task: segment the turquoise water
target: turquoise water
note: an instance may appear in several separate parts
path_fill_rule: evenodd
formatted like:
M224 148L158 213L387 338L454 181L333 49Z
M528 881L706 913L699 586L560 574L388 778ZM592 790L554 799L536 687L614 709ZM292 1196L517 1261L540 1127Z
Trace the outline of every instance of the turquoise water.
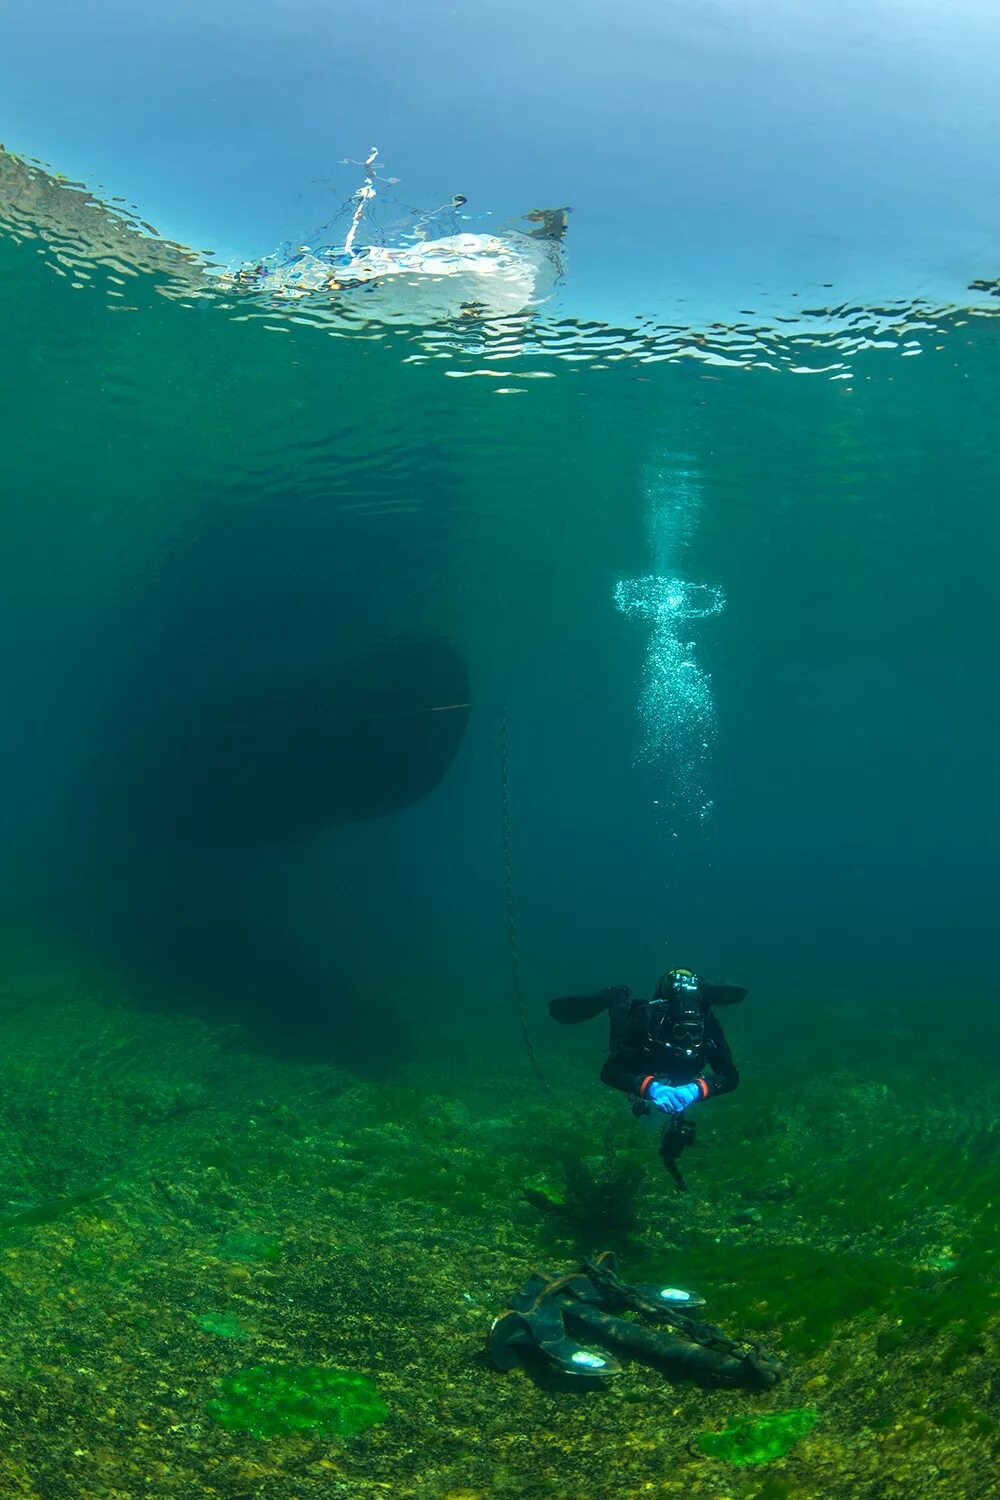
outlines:
M593 1462L609 1475L603 1494L637 1493L644 1452L655 1452L657 1493L813 1496L846 1472L851 1495L904 1492L973 1494L993 1439L985 1390L995 1325L992 1103L995 847L996 321L990 305L813 306L792 324L610 326L552 314L393 327L212 291L147 243L95 247L78 201L52 188L0 219L5 544L0 555L5 811L0 841L15 1169L7 1214L24 1278L10 1378L42 1379L55 1423L74 1403L70 1366L84 1363L117 1411L125 1377L95 1351L102 1317L150 1320L126 1426L104 1429L89 1395L77 1446L104 1457L74 1493L105 1495L135 1433L156 1433L157 1461L228 1496L354 1493L577 1495ZM792 1373L777 1405L820 1408L801 1466L750 1479L691 1454L688 1438L755 1406L632 1375L629 1399L551 1395L476 1362L490 1319L530 1270L598 1247L711 1284L719 1317L788 1350ZM625 981L644 993L671 962L739 980L752 996L727 1025L745 1075L738 1096L711 1106L689 1174L701 1192L682 1222L648 1142L599 1083L601 1025L553 1036L548 995ZM275 1358L372 1375L389 1407L387 1422L343 1443L221 1434L202 1420L217 1379ZM523 1180L556 1192L579 1157L623 1211L551 1223L519 1197ZM61 1450L12 1415L27 1493L48 1495ZM207 1248L222 1233L259 1233L291 1248L233 1275ZM234 1318L250 1343L220 1335L205 1362L184 1319L189 1274L211 1319ZM539 1091L524 1053L512 987L508 895L529 1025L553 1097ZM85 1360L66 1330L87 1265ZM388 1364L356 1306L392 1327Z

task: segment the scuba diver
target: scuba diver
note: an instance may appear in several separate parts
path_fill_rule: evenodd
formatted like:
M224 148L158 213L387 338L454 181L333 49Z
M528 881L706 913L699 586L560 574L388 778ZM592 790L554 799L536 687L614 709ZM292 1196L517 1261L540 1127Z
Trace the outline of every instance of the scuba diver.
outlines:
M666 1118L659 1152L679 1191L687 1190L677 1164L680 1154L694 1139L694 1125L684 1118L684 1111L694 1103L736 1089L740 1077L714 1007L740 1003L747 989L733 984L715 984L682 967L662 975L650 1000L634 998L628 986L612 987L593 995L570 995L550 1001L550 1014L563 1024L578 1024L607 1010L610 1018L609 1054L600 1073L603 1082L626 1093L636 1115L663 1114Z

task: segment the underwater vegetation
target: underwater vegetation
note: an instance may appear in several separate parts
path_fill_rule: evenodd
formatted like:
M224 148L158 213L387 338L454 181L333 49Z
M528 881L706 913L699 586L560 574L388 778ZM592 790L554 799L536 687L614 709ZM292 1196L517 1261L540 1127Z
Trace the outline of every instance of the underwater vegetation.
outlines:
M271 1364L251 1367L222 1381L220 1395L207 1404L208 1415L231 1431L245 1431L261 1438L307 1430L322 1438L350 1436L384 1420L389 1412L370 1381L360 1374L314 1366Z
M557 1243L577 1243L583 1248L611 1241L624 1249L629 1246L639 1225L641 1190L647 1177L643 1165L634 1155L620 1153L610 1132L606 1137L606 1155L583 1154L578 1150L566 1150L547 1173L537 1173L519 1186L524 1200L545 1217L542 1224L543 1231Z
M224 1236L216 1252L219 1258L241 1262L272 1261L279 1257L281 1245L278 1237L259 1233L235 1231Z
M248 1331L238 1320L229 1314L213 1313L205 1313L196 1316L195 1320L200 1328L205 1332L217 1337L238 1340L245 1339L248 1335Z
M767 1463L783 1457L803 1437L812 1430L818 1419L818 1412L810 1407L768 1414L757 1418L743 1418L721 1432L706 1432L699 1435L696 1445L703 1454L738 1466Z
M93 1188L70 1194L63 1198L48 1201L0 1218L0 1239L10 1230L53 1222L70 1213L75 1209L97 1202L105 1195L107 1190L103 1184Z
M611 1148L605 1156L596 1159L575 1155L566 1155L562 1164L565 1180L564 1219L577 1237L601 1243L610 1240L625 1246L629 1245L639 1223L641 1190L647 1177L641 1163L633 1157L622 1155Z
M971 1120L960 1080L928 1111L922 1076L898 1072L888 1093L851 1078L786 1086L776 1107L762 1067L726 1107L704 1115L684 1164L691 1192L678 1195L656 1156L656 1142L607 1096L580 1088L567 1108L541 1103L519 1060L491 1061L496 1083L484 1108L481 1072L467 1098L425 1067L390 1091L331 1068L285 1064L246 1050L230 1031L81 1000L26 1006L6 1019L0 1058L0 1122L4 1135L0 1300L5 1320L0 1479L15 1494L21 1453L43 1497L72 1477L74 1492L142 1494L157 1463L163 1500L216 1490L277 1500L326 1500L333 1478L367 1498L392 1487L425 1500L454 1492L584 1494L597 1463L621 1493L640 1493L655 1460L686 1495L717 1495L719 1462L733 1464L732 1500L812 1500L816 1494L928 1497L928 1466L949 1474L949 1493L970 1500L1000 1452L994 1408L1000 1309L993 1135ZM765 1410L771 1397L698 1386L631 1359L611 1395L568 1395L492 1371L485 1356L489 1327L531 1275L603 1249L615 1250L627 1280L686 1287L706 1297L712 1322L783 1357L785 1412ZM290 1438L253 1460L244 1434ZM819 1413L808 1443L794 1449L800 1411ZM107 1453L108 1476L84 1472Z

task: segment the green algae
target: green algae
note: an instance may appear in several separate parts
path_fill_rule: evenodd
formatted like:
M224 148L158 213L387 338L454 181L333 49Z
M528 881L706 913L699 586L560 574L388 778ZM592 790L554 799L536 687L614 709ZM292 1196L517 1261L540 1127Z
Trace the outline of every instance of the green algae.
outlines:
M50 1371L96 1364L109 1326L116 1360L106 1378L120 1403L143 1390L142 1420L161 1433L162 1391L120 1380L136 1330L157 1343L165 1380L234 1403L210 1383L231 1363L325 1357L351 1366L371 1336L364 1310L374 1303L392 1310L382 1329L393 1350L390 1407L398 1378L407 1419L342 1448L336 1463L360 1483L369 1459L389 1481L421 1463L419 1446L404 1450L415 1419L435 1444L441 1401L424 1363L427 1319L459 1356L478 1323L458 1299L463 1285L492 1306L492 1289L480 1288L481 1242L497 1230L498 1289L511 1285L524 1257L545 1265L550 1237L589 1250L611 1244L623 1253L636 1185L642 1214L628 1279L689 1283L709 1298L710 1317L786 1350L793 1375L806 1352L833 1414L846 1396L851 1402L848 1424L838 1419L820 1447L807 1443L793 1474L765 1460L740 1472L750 1500L791 1500L812 1492L811 1465L836 1451L853 1477L848 1431L865 1431L869 1454L880 1448L910 1478L935 1454L953 1454L959 1471L994 1459L1000 1439L982 1402L983 1366L1000 1317L997 1205L982 1180L994 1148L956 1114L934 1124L949 1146L929 1150L913 1105L910 1145L884 1121L883 1150L869 1150L870 1120L836 1119L820 1098L789 1096L743 1147L736 1108L705 1115L685 1164L693 1189L686 1203L672 1194L647 1133L607 1127L601 1099L571 1118L529 1105L504 1119L478 1119L468 1106L412 1090L398 1121L373 1123L368 1084L344 1091L339 1075L286 1074L254 1059L198 1118L176 1111L137 1137L131 1117L73 1077L57 1094L31 1089L10 1121L9 1214L45 1199L71 1209L62 1193L113 1174L115 1215L81 1209L57 1223L19 1226L4 1289L6 1313L18 1329L14 1369L22 1402L45 1393L48 1411L59 1411ZM456 1365L468 1439L495 1415L496 1389L475 1365ZM300 1494L299 1443L277 1438L266 1456L275 1469L274 1500ZM661 1399L652 1385L624 1396L622 1423L652 1443ZM701 1431L700 1395L677 1388L682 1430ZM192 1465L187 1494L202 1487L201 1457L177 1437L172 1459ZM909 1184L919 1216L910 1226L897 1211L896 1180ZM560 1202L557 1212L537 1213L520 1196L526 1184ZM517 1420L532 1432L538 1397L516 1392ZM246 1339L267 1328L267 1349L240 1349L237 1319L247 1313ZM315 1346L318 1308L337 1336L324 1355ZM830 1201L814 1191L816 1161L829 1165ZM42 1359L28 1336L39 1320L49 1329ZM220 1420L212 1452L238 1447ZM84 1320L89 1307L102 1311L98 1336ZM324 1432L306 1411L299 1433ZM527 1460L516 1476L522 1488L534 1483ZM149 1463L152 1437L140 1437L142 1462ZM456 1459L454 1486L472 1482ZM270 1436L267 1414L257 1413L260 1436ZM749 1170L733 1177L734 1151ZM617 1426L606 1439L620 1456ZM81 1128L97 1112L96 1135Z
M195 1320L200 1328L205 1332L214 1336L228 1339L241 1340L247 1337L247 1331L237 1319L231 1315L208 1312L195 1316Z
M563 1167L566 1183L564 1215L571 1227L589 1243L614 1241L627 1249L640 1221L640 1193L646 1178L646 1170L639 1160L608 1149L602 1157L594 1158L577 1155L565 1158Z
M249 1263L276 1260L280 1254L281 1242L277 1236L248 1232L234 1232L226 1235L220 1243L215 1253L219 1258L223 1259Z
M906 1268L886 1256L850 1250L830 1250L801 1243L725 1241L691 1235L692 1242L677 1246L669 1256L669 1274L683 1284L694 1284L709 1298L713 1313L722 1323L737 1323L752 1334L778 1340L787 1352L810 1353L827 1346L840 1325L853 1321L870 1322L883 1315L910 1284ZM654 1280L666 1273L663 1256L643 1258L630 1266L630 1275L637 1280Z
M247 1368L221 1382L221 1395L208 1403L207 1413L229 1431L245 1431L262 1438L297 1432L311 1432L322 1438L351 1436L384 1420L389 1412L369 1379L357 1373L306 1365L268 1364Z
M103 1183L94 1187L22 1210L0 1220L0 1237L17 1228L49 1224L61 1219L76 1209L100 1200L107 1195L110 1185Z
M935 1426L950 1430L960 1430L971 1428L983 1435L993 1435L997 1430L997 1421L992 1415L974 1406L969 1400L960 1397L944 1404L931 1413L930 1419Z
M565 1189L550 1177L541 1173L526 1176L521 1185L521 1191L529 1203L543 1210L562 1210L565 1206Z
M984 1126L949 1104L929 1119L920 1110L920 1077L898 1077L893 1088L835 1077L823 1082L804 1109L800 1101L779 1104L755 1096L754 1080L728 1110L725 1152L691 1150L689 1177L706 1199L725 1202L724 1220L715 1234L695 1226L678 1235L671 1256L672 1273L696 1281L719 1314L780 1343L789 1352L815 1353L853 1325L856 1334L875 1323L880 1356L894 1355L918 1337L933 1336L943 1343L939 1357L950 1374L981 1353L1000 1309L1000 1198L995 1191L1000 1155L1000 1127ZM742 1185L737 1198L730 1189L731 1153L738 1141ZM817 1153L823 1158L823 1172L813 1170Z
M704 1455L739 1466L767 1463L782 1457L814 1427L819 1415L814 1408L798 1408L766 1415L759 1418L743 1418L719 1433L708 1432L698 1435L697 1446Z

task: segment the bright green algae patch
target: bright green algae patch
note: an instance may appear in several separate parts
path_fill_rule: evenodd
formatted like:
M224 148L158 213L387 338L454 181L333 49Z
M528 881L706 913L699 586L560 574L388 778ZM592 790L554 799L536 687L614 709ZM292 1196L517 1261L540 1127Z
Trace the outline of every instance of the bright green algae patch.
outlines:
M203 1331L218 1337L233 1339L243 1339L247 1337L247 1331L236 1317L226 1314L220 1314L208 1312L196 1316L195 1320Z
M350 1436L384 1420L388 1410L370 1381L364 1375L316 1366L269 1364L248 1368L222 1381L220 1396L207 1404L207 1413L230 1431L245 1431L262 1438L308 1430L323 1438Z
M768 1463L782 1457L803 1437L812 1429L818 1419L818 1413L813 1408L802 1408L772 1414L757 1418L746 1418L736 1422L733 1426L716 1433L707 1432L700 1435L697 1440L699 1450L708 1456L737 1465Z

